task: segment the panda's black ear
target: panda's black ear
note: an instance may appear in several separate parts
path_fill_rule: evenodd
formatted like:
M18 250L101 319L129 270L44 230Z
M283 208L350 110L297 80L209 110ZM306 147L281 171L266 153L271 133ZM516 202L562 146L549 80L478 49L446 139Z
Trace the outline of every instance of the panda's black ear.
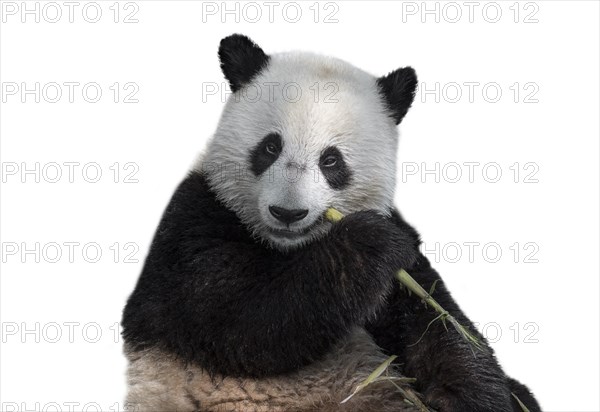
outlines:
M248 83L269 63L269 56L264 53L262 49L246 36L239 34L233 34L221 40L218 53L223 73L230 85L232 91L235 92Z
M388 107L390 113L398 125L407 113L413 102L418 82L415 70L410 67L405 67L396 70L388 74L377 79L377 83Z

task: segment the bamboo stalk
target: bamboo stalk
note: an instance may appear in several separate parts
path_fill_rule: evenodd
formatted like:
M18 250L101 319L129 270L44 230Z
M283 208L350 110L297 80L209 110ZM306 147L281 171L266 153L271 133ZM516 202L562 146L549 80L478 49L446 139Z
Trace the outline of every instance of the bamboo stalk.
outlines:
M402 268L396 273L396 277L399 281L410 293L414 293L427 305L435 310L439 315L429 323L421 338L412 345L418 344L433 323L440 319L446 327L446 320L451 324L458 333L469 343L474 354L473 348L480 350L485 350L478 338L471 333L467 328L463 326L432 297L437 281L432 285L429 293L407 272ZM387 370L392 362L396 359L396 355L392 355L377 368L360 384L356 387L355 391L342 402L343 403L347 401L371 383L387 380L396 386L405 398L406 401L416 406L422 411L430 412L432 410L422 403L416 394L395 384L393 377L381 377L382 373ZM325 216L329 221L336 222L342 219L344 215L333 207L326 210ZM515 394L511 393L518 403L523 412L529 412L529 410ZM413 378L397 378L404 383L412 382Z
M439 314L434 320L441 320L446 327L447 320L454 328L471 346L483 351L483 349L477 337L472 334L467 328L463 326L448 312L411 276L403 269L401 267L396 274L396 278L411 292L414 293ZM343 218L343 214L334 208L328 208L324 217L333 222L337 222ZM431 289L432 294L435 287L435 282ZM424 333L426 333L433 321L427 327ZM412 345L416 345L421 339L420 339Z

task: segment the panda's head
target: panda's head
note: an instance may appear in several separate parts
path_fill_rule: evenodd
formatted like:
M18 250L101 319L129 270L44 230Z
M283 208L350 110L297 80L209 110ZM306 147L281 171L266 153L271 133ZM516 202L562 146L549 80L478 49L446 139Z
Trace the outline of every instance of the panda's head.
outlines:
M196 168L205 173L218 198L234 211L256 237L284 250L300 246L325 234L331 225L323 218L327 208L334 207L345 214L373 208L387 214L393 204L398 136L396 125L400 123L412 103L417 83L415 72L409 67L398 69L385 76L377 78L341 60L303 52L284 53L268 55L247 37L233 34L221 41L219 51L221 67L233 93L228 99L216 132Z

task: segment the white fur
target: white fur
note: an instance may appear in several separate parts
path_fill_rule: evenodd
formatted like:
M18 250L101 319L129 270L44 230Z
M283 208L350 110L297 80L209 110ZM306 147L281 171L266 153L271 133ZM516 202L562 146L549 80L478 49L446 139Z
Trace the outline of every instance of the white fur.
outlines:
M396 155L398 135L394 121L390 118L376 85L375 77L341 60L309 53L293 52L272 55L268 66L249 84L228 99L216 132L205 153L194 167L198 170L206 172L210 183L220 200L233 210L257 237L283 249L299 246L325 233L331 224L322 220L324 210L333 206L345 214L364 209L375 209L386 213L393 202L395 179ZM351 184L342 190L333 190L327 183L318 166L321 151L329 146L337 146L353 174ZM249 169L251 150L270 132L279 132L283 140L283 151L271 168L256 178ZM269 204L294 209L309 209L308 217L290 225L289 229L299 233L291 237L274 236L271 229L285 228L268 211Z

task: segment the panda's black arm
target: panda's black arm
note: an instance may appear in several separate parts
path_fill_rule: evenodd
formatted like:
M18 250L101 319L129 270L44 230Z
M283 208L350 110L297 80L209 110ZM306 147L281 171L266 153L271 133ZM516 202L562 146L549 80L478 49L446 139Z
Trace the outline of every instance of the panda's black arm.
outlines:
M373 212L363 212L352 214L333 226L327 236L295 252L286 254L267 248L251 238L235 216L214 198L202 176L192 174L177 190L159 226L142 274L124 312L123 331L127 343L131 348L159 347L177 355L186 361L198 363L210 372L234 376L265 376L294 370L313 361L323 355L355 325L362 325L380 306L383 297L392 287L394 268L414 262L417 253L412 240L387 219ZM391 253L403 249L406 253Z
M505 375L498 364L491 349L452 299L436 271L430 267L425 257L418 264L407 270L415 280L427 290L436 282L433 298L473 334L477 337L484 349L480 350L473 347L447 323L447 330L441 320L430 323L439 313L428 307L414 294L410 295L397 284L387 304L381 311L376 320L366 327L373 335L377 344L387 352L397 354L405 375L416 378L417 389L424 395L426 402L440 412L453 411L469 412L482 411L512 412L511 399Z
M387 353L399 355L399 362L404 363L403 370L406 375L416 378L418 387L433 407L443 411L513 411L511 392L509 381L496 360L492 349L459 307L445 286L438 273L433 269L425 256L421 255L416 264L405 268L418 283L428 292L435 282L434 299L472 333L478 338L483 347L482 351L474 348L449 325L447 330L441 321L430 322L439 314L427 306L414 294L410 294L397 283L387 303L380 311L378 316L366 326L377 342ZM395 211L394 219L404 232L411 233L418 240L418 234ZM536 402L527 406L533 411L540 410Z

